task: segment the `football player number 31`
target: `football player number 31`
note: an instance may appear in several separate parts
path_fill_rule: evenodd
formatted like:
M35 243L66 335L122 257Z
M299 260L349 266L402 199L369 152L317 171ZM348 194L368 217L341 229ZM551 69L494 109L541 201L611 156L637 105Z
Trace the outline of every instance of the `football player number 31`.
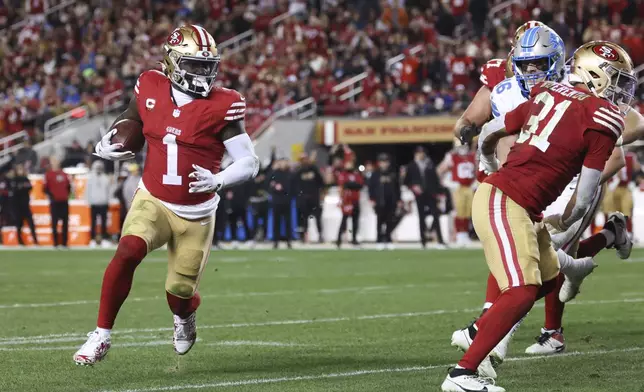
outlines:
M178 169L178 147L176 143L176 135L171 134L167 134L163 139L163 143L167 146L167 174L163 174L162 183L165 185L182 185L182 176L177 175Z
M546 152L550 144L548 139L565 112L572 102L568 100L563 101L555 106L554 105L554 98L549 92L545 91L538 94L535 98L534 103L543 103L543 107L539 113L530 117L517 140L518 144L530 139L529 144L536 147L542 152ZM555 111L548 122L542 128L540 124L549 114L554 107Z

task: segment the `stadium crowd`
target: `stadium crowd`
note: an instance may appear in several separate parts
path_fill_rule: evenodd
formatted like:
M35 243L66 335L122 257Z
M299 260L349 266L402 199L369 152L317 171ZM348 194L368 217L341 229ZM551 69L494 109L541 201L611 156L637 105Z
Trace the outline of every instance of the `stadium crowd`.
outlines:
M637 65L644 61L643 23L644 5L639 0L587 1L526 1L497 11L495 7L500 1L474 0L429 1L421 0L344 1L340 0L273 0L251 1L231 0L161 1L147 0L77 1L58 8L60 0L29 0L26 7L17 7L22 1L3 0L0 4L0 20L6 32L0 39L2 70L0 74L0 136L27 129L36 140L41 140L44 121L80 105L87 105L92 113L102 110L105 96L120 90L129 93L141 71L158 66L162 41L173 27L188 21L203 25L221 43L251 29L255 31L254 40L242 40L243 51L233 44L222 48L224 60L218 80L221 85L243 91L248 99L247 123L250 130L256 129L274 112L290 104L313 96L318 103L320 114L369 116L390 115L424 115L462 110L477 89L480 66L492 57L506 58L509 48L509 36L517 26L529 19L538 19L550 25L562 36L569 50L588 39L609 39L629 48ZM332 90L340 83L365 72L366 77L358 82L363 92L349 100L340 99L347 90ZM290 17L273 19L287 12ZM400 61L388 63L396 55Z
M470 0L433 1L421 0L344 1L340 0L269 0L253 1L231 0L159 1L149 0L97 0L72 2L29 0L24 8L21 1L0 0L0 26L6 33L0 39L0 137L26 129L34 142L41 141L44 121L83 104L93 113L101 112L108 96L122 90L125 96L112 99L125 101L142 70L158 67L162 41L174 27L188 21L202 25L216 37L222 49L223 60L217 83L243 92L247 98L246 122L249 133L257 129L273 113L293 103L314 97L320 115L373 117L378 116L412 116L462 112L479 87L480 66L492 58L505 58L510 48L510 36L517 26L532 18L548 23L564 40L569 51L582 42L592 39L609 39L628 48L637 64L644 64L644 0L587 1L529 1L498 8L500 1ZM255 189L230 189L222 197L227 222L249 223L240 209L265 214L269 193L275 201L278 190L266 188L266 170L282 170L288 186L302 164L281 159L265 168ZM378 165L346 158L343 146L327 172L323 170L318 196L330 186L347 179L340 172L366 168L359 173L364 182ZM14 173L45 173L53 166L48 157L38 157L30 142L13 156L7 167ZM92 142L85 146L75 142L68 146L61 167L96 167ZM127 207L128 192L123 190L140 172L136 165L122 172L112 193ZM448 202L427 210L439 214L450 212L449 192L438 182L430 191ZM245 236L254 238L260 221L265 235L267 220L255 217ZM395 199L395 221L410 208ZM343 89L333 88L361 74L365 77ZM225 42L249 30L255 34L234 43ZM346 100L341 96L359 86L362 92ZM111 174L114 165L106 161L104 170ZM396 168L397 184L405 181ZM5 212L10 201L4 189ZM360 211L347 207L348 217ZM343 166L350 161L354 164L350 170ZM294 225L302 229L301 217ZM14 220L5 216L4 225Z

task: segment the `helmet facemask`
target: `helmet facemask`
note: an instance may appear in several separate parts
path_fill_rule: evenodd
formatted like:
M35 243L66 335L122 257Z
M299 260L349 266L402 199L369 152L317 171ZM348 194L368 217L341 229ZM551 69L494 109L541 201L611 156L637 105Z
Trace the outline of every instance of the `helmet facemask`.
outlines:
M207 97L212 89L218 72L220 61L220 55L213 56L211 52L202 52L203 56L192 56L182 55L174 50L168 57L172 63L173 67L172 71L169 76L171 81L177 88L186 93L194 96L203 97Z
M610 82L604 90L599 95L619 107L620 111L625 114L630 107L635 97L635 92L637 85L637 79L630 73L619 69L605 62L601 67L610 78Z
M513 57L514 71L516 77L524 89L528 92L537 84L544 81L560 81L562 76L561 72L558 68L558 62L560 59L560 53L554 53L548 56Z

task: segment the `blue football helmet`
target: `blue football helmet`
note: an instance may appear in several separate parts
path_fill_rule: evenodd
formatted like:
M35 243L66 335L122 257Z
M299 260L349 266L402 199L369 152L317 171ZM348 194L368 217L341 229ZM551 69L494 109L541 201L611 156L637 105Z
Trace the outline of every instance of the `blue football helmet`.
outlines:
M533 86L541 82L546 81L554 81L558 82L563 79L565 71L565 46L563 41L558 34L546 26L539 26L528 29L516 43L513 52L512 60L514 73L524 93L528 94Z

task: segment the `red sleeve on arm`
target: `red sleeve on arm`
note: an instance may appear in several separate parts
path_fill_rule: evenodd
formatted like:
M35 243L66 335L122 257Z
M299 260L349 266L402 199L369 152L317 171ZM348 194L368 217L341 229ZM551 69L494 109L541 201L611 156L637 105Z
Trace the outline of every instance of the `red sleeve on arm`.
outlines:
M506 114L505 119L505 129L508 134L514 134L519 132L523 126L527 118L530 109L531 101L526 101L510 112Z
M583 166L601 171L603 170L606 162L612 153L616 142L616 138L604 132L593 130L589 130L584 133L584 141L587 152L583 164Z

